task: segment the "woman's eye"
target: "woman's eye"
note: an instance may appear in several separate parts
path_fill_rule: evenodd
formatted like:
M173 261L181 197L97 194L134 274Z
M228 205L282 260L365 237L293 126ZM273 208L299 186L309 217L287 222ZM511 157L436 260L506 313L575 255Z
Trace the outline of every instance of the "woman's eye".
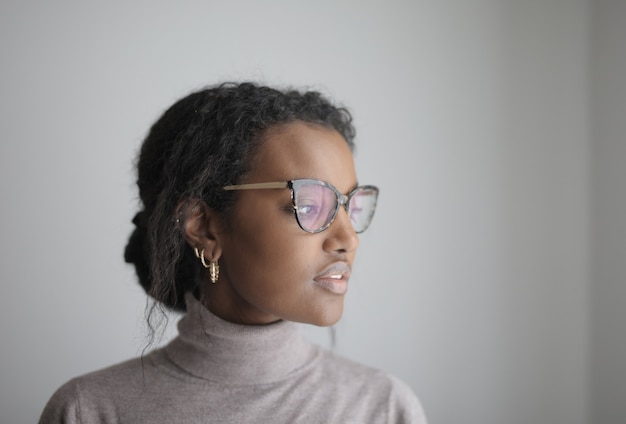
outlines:
M318 206L314 205L315 204L311 204L309 205L299 205L297 209L298 214L301 215L315 215L317 214L319 210Z

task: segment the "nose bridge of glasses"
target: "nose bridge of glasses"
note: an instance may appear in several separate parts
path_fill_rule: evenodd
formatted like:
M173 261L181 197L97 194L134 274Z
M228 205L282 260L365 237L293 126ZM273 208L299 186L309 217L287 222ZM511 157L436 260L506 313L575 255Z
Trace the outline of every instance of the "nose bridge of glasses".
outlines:
M343 206L347 212L349 209L349 207L350 197L342 194L341 193L337 193L338 201L338 206Z

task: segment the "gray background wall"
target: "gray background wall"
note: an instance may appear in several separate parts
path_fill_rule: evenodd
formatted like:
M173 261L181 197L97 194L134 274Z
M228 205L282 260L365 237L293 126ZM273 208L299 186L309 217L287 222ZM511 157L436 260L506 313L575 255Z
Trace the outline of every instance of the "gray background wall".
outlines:
M392 372L408 382L421 399L432 423L623 423L626 416L626 338L624 333L626 289L626 172L621 163L626 157L626 9L624 1L542 0L319 1L315 2L269 1L90 2L62 0L55 2L8 0L0 4L0 117L0 262L0 422L34 422L54 389L71 377L139 354L144 344L144 296L121 256L137 205L132 162L144 134L163 109L187 92L217 81L247 79L319 89L352 108L358 129L357 165L361 181L379 184L383 193L375 223L363 237L343 321L337 326L339 352L349 357ZM328 343L327 331L308 329L313 340Z
M606 0L592 3L591 16L592 27L591 48L591 114L592 118L591 161L593 166L592 183L592 269L590 282L591 328L591 348L590 389L592 423L621 423L626 421L626 168L626 75L626 1Z

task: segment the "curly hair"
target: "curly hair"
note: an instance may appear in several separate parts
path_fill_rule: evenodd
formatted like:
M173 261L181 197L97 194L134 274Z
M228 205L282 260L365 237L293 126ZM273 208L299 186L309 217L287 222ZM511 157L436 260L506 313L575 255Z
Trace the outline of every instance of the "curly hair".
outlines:
M352 150L355 133L350 113L344 108L335 106L319 93L312 91L280 90L248 83L225 83L190 94L172 105L152 126L141 147L137 162L139 196L144 208L133 219L136 228L130 236L124 255L126 262L134 264L139 281L146 293L156 301L148 315L148 325L153 308L158 304L177 311L185 311L184 293L190 291L200 296L200 288L195 277L199 271L198 261L176 222L178 205L188 199L199 199L228 219L228 212L236 200L236 193L222 190L224 186L239 183L249 170L250 161L268 130L297 120L335 130L340 133Z

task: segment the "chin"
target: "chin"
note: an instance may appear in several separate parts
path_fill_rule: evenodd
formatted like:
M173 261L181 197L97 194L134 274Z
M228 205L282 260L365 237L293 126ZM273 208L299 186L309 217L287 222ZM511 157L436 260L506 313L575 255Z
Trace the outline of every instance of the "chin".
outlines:
M343 314L343 307L338 310L329 310L323 311L323 313L315 317L314 316L312 320L306 321L310 324L321 327L326 327L334 325L340 320Z

